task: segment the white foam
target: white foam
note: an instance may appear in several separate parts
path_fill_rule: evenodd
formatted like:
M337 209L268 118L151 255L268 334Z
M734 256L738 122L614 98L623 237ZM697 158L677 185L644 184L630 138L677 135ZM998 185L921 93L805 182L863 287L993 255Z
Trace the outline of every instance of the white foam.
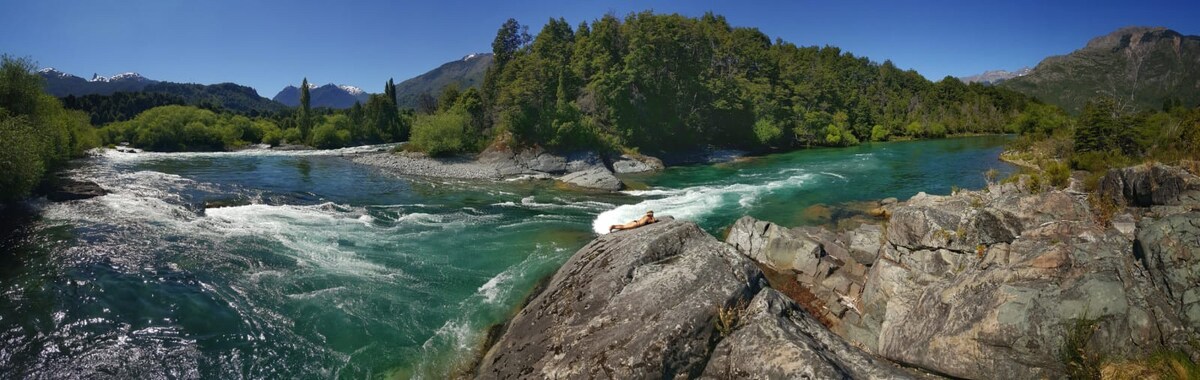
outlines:
M624 193L635 196L650 198L635 204L623 205L604 212L597 216L593 223L593 229L598 234L606 234L611 225L626 223L641 217L648 210L653 210L658 215L669 215L679 219L695 221L707 216L718 208L735 202L742 208L750 207L760 195L784 188L790 188L802 186L812 174L801 174L756 185L744 184L697 186L679 190L669 189L658 189L630 191Z

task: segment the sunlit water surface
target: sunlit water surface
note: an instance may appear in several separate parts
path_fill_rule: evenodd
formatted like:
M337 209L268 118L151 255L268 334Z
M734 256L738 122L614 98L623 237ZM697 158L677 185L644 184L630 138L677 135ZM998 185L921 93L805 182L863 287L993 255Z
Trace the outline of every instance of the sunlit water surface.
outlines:
M675 167L658 174L626 177L637 190L605 195L566 190L549 183L448 181L399 177L337 157L355 150L303 152L254 151L199 154L128 154L109 152L81 164L71 175L99 183L113 194L82 201L36 204L42 215L0 247L0 372L6 378L285 378L441 377L472 360L486 329L511 315L538 280L553 273L571 254L611 224L632 220L648 209L696 222L715 234L745 214L789 225L827 222L812 207L891 197L906 198L920 191L945 194L954 186L976 189L984 184L984 172L993 167L1006 174L1013 169L997 160L1004 137L975 137L932 141L871 144L845 149L815 149L719 164Z

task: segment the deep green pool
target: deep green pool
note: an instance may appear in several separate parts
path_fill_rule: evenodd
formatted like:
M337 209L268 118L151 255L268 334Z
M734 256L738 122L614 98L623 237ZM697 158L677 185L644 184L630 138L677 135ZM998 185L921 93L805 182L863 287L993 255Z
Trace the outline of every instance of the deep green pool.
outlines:
M695 221L714 234L744 214L789 225L821 222L811 211L814 204L833 205L892 196L904 199L920 191L945 194L953 187L979 188L989 167L1008 173L1013 169L997 160L1006 137L990 136L927 141L873 144L841 149L815 149L719 164L676 167L659 174L625 178L640 189L618 194L592 194L564 190L547 183L439 181L398 177L336 157L337 152L251 152L207 154L108 154L88 160L71 174L97 182L114 193L85 201L36 205L42 216L0 249L0 373L6 378L42 377L49 378L288 378L439 377L470 358L487 326L504 321L538 280L550 273L607 225L633 218L647 210ZM239 206L205 209L204 203L216 201Z

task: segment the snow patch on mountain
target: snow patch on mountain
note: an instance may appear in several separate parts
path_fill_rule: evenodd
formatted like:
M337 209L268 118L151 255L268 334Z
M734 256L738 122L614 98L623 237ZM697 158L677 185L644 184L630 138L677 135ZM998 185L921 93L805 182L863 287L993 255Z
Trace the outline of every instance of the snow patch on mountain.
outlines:
M350 94L358 96L356 95L364 94L365 92L361 89L357 87L348 85L338 85L338 87Z

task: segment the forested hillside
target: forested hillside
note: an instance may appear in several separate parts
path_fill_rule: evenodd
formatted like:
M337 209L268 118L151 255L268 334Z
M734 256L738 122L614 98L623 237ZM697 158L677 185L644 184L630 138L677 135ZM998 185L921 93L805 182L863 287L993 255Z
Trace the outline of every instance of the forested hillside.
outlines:
M1067 55L1046 58L1027 75L1003 82L999 86L1022 92L1059 106L1072 113L1079 113L1087 102L1099 96L1111 98L1127 112L1169 108L1174 105L1200 106L1200 36L1187 36L1166 28L1130 27L1090 40L1086 46Z
M611 15L573 27L561 19L551 19L535 38L514 19L502 25L493 43L493 61L481 90L486 107L464 119L467 136L488 136L500 142L565 149L631 148L649 152L692 149L706 145L759 150L784 149L815 145L854 145L861 141L944 136L948 134L1003 132L1029 99L1011 90L961 82L952 76L933 83L914 71L903 71L890 62L877 63L833 47L803 47L767 36L755 28L733 27L722 17L710 13L698 18L642 12L621 19ZM441 104L441 112L453 112L454 108Z

